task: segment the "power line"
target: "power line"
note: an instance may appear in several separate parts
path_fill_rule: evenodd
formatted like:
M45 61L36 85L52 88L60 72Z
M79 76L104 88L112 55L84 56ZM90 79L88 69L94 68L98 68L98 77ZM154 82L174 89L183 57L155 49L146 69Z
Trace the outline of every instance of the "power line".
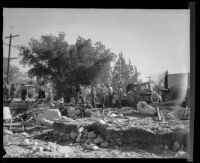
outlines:
M18 45L13 45L10 47L17 48L18 48ZM3 42L3 43L5 46L9 46L9 44Z

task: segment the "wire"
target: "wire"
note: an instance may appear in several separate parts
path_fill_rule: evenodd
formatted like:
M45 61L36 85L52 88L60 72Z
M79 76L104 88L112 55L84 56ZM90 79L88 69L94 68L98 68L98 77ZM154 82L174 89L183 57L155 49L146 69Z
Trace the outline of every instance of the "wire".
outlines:
M18 46L16 45L11 45L11 47L19 49L18 48ZM9 44L3 42L3 43L5 46L9 46Z

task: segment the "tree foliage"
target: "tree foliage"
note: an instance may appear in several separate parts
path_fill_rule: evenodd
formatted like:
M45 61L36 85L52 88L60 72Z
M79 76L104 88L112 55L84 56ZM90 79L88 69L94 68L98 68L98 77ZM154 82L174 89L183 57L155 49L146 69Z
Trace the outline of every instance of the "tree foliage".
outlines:
M8 79L9 83L13 83L13 84L17 83L24 82L27 76L25 75L27 74L22 73L17 66L11 65L10 64L9 70L9 74ZM3 63L3 78L4 82L7 82L7 69L8 65L7 64L7 60L4 60Z
M79 36L74 44L69 44L65 39L65 33L59 33L59 36L53 36L52 34L44 35L39 39L35 39L33 38L28 42L28 46L21 46L20 49L21 62L22 64L31 66L31 68L28 72L29 76L32 77L34 76L41 77L54 83L56 91L59 96L64 96L70 93L70 88L74 85L81 84L85 85L89 84L93 81L97 80L100 75L102 74L104 67L109 67L110 63L113 59L115 55L100 42L93 44L91 39L85 39Z
M112 73L112 82L114 89L118 89L116 88L120 85L122 85L122 87L125 91L125 88L128 84L139 81L138 80L138 76L139 78L140 73L138 72L136 67L132 65L130 60L129 58L129 63L127 64L124 57L123 56L122 51L119 55L117 60L114 66Z

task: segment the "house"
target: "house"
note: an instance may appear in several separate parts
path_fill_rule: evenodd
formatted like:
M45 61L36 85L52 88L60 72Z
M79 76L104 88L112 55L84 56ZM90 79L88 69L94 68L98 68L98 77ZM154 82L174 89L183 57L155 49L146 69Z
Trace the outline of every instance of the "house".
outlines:
M168 87L170 90L170 95L172 99L179 99L185 101L186 99L187 103L189 103L190 93L190 73L178 73L174 74L168 74L167 80L168 82Z
M176 87L179 88L190 88L190 73L177 73L175 74L168 74L168 88Z

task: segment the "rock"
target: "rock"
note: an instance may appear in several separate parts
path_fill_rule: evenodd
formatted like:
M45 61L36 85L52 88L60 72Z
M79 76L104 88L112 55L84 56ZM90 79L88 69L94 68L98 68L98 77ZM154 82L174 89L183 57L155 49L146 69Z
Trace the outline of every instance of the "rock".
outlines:
M50 120L44 119L46 118L41 118L40 121L41 124L47 126L53 127L53 124L54 122Z
M103 120L101 119L97 121L101 124L104 125L107 123Z
M73 117L75 114L75 107L68 107L67 109L67 113L69 117Z
M89 144L89 145L85 143L84 142L83 146L85 149L92 150L98 150L101 149L97 146L93 144Z
M25 132L23 132L22 135L25 136L29 136L29 134Z
M63 153L67 155L70 155L74 153L74 151L71 147L67 146L59 146L57 150L59 153Z
M108 143L107 142L103 142L99 145L102 147L107 147L108 145Z
M48 145L51 149L56 150L57 148L57 147L56 143L48 142L47 147Z
M114 113L113 113L109 116L116 117L118 116Z
M62 118L61 114L59 110L60 109L45 109L44 112L39 114L37 118L37 119L39 122L41 118L46 118L44 119L52 121L57 120L61 120Z
M92 114L91 111L87 110L85 112L85 117L91 117Z
M41 146L39 147L38 148L39 152L43 152L44 148Z
M4 129L3 132L5 135L13 135L13 132L10 130Z
M167 150L169 150L169 147L166 145L164 145L164 149Z
M36 146L38 146L40 144L37 142L32 143Z
M161 145L154 145L152 150L154 151L152 152L159 153L163 150L162 148L164 147Z
M79 115L81 113L80 110L75 110L74 114L75 112L75 115Z
M103 140L99 135L96 139L95 138L93 142L96 143L94 144L101 143L103 142Z
M51 147L49 146L45 146L44 149L44 151L47 151L52 152L53 151Z
M180 148L180 145L178 141L177 141L173 143L173 150L176 151Z
M37 146L32 146L33 153L34 152L36 152L38 148Z
M72 118L64 116L62 116L62 120L69 121L74 121Z
M72 131L70 132L70 136L73 140L74 139L76 138L78 134L76 132Z
M24 139L25 145L32 145L32 144L29 139L25 139L25 141Z
M80 127L78 130L79 133L82 133L84 129L83 127Z
M92 132L89 132L87 136L88 136L89 139L94 138L96 137L96 133L95 135L94 131L90 131Z
M175 154L175 158L188 158L188 154L186 152L182 151L178 151L176 155Z
M5 121L10 120L12 120L12 115L10 111L10 108L8 107L3 107L3 120L7 120Z
M76 139L76 142L80 142L82 134L80 133L79 133Z
M92 145L92 149L95 150L99 150L100 148L98 146L94 145Z
M156 112L155 108L149 105L145 102L143 101L139 101L137 104L137 110L138 110L140 114L147 115L155 115L156 113Z

